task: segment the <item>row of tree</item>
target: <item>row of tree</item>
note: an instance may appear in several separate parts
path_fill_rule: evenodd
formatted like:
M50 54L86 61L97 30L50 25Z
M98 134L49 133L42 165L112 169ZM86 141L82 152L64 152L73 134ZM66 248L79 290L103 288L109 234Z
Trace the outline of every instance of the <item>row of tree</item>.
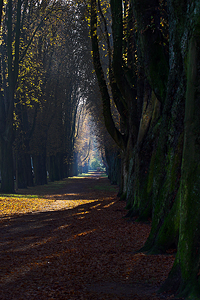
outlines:
M33 184L32 165L34 169L35 184L47 183L47 168L51 180L61 179L77 172L72 166L77 159L75 144L81 120L80 115L85 101L96 122L96 132L103 149L101 158L109 165L109 176L114 183L120 183L120 197L127 200L128 217L135 217L139 220L152 220L151 232L143 249L151 253L162 253L172 247L178 247L174 265L163 288L173 290L184 296L198 300L200 296L199 280L200 262L200 228L199 224L200 206L200 177L199 160L200 156L199 127L199 85L200 65L199 28L200 0L131 0L89 1L87 11L85 3L68 2L63 0L9 0L0 2L1 28L0 41L0 142L1 188L2 193L14 193L14 175L20 188ZM102 101L99 103L99 94L96 90L96 81L91 65L87 23L85 17L90 24L93 61ZM102 125L101 111L104 117L106 128L116 145L110 141ZM83 157L87 156L87 149Z
M49 173L50 180L58 180L73 174L77 173L76 154L74 150L76 137L78 136L78 127L77 123L83 104L83 99L89 98L93 78L87 22L83 22L85 10L84 5L60 0L56 1L21 0L17 1L7 0L0 8L2 12L0 48L0 135L1 191L5 193L14 193L14 180L16 176L17 186L21 188L33 185L33 174L35 184L47 184L47 168Z
M184 0L146 0L142 1L134 0L117 0L103 1L91 0L89 5L93 61L101 95L106 129L120 149L121 157L121 184L120 191L121 197L126 199L128 212L128 216L143 220L152 219L152 228L143 250L152 253L162 253L172 247L178 247L175 262L163 289L177 292L181 295L193 299L200 299L200 222L200 169L199 165L200 157L200 123L199 110L200 98L199 94L200 60L199 30L200 26L200 1ZM112 106L114 102L120 117L120 126L113 117Z

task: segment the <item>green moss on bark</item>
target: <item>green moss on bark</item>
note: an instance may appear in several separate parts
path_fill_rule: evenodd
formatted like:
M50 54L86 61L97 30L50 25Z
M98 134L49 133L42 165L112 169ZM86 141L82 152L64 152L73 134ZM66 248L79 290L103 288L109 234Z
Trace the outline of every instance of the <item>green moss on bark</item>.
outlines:
M199 141L200 131L200 120L199 116L200 106L200 94L199 90L200 86L200 63L199 65L200 55L199 32L194 30L193 35L189 42L189 48L187 58L185 61L187 64L187 86L185 111L184 134L184 145L182 165L180 192L180 225L178 246L177 253L174 265L163 288L165 290L173 288L179 295L188 299L200 299L200 282L199 278L200 258L200 227L199 223L200 217L200 167L199 163L200 159L200 145ZM173 278L178 277L176 286L173 285ZM194 15L189 17L194 23Z

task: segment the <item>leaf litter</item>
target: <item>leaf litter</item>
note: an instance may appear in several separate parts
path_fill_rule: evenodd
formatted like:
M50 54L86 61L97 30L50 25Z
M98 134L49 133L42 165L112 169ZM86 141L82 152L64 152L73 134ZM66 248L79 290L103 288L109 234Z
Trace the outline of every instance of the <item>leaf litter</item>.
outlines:
M147 255L138 251L144 244L150 232L150 225L131 221L123 218L125 214L125 203L117 199L117 187L111 186L107 178L99 178L97 186L96 177L68 178L59 189L45 187L45 194L40 186L39 194L37 186L26 190L19 190L20 196L0 197L1 212L0 233L0 300L67 299L125 299L151 299L155 300L164 299L172 299L173 296L155 293L167 277L174 261L174 254L158 255Z

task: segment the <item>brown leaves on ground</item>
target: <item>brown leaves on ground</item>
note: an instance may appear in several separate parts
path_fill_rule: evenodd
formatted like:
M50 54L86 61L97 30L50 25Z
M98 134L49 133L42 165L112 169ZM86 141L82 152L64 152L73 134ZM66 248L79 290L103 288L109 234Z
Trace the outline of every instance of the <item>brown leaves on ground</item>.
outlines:
M123 218L125 202L120 202L116 195L118 190L110 185L106 178L76 178L68 179L59 191L45 187L48 196L41 192L42 198L37 195L37 187L25 191L32 196L0 197L1 208L0 251L1 266L0 279L0 300L67 299L163 299L169 299L170 297L156 294L157 289L166 278L173 264L174 255L148 255L136 252L143 246L150 230L150 224L134 223Z

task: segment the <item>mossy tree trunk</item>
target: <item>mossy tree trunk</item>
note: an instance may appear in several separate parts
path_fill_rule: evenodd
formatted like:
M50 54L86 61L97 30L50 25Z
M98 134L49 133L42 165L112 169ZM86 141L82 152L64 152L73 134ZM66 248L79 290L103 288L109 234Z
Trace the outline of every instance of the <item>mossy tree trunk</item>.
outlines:
M165 1L151 0L140 1L132 0L134 16L137 20L137 30L138 36L137 49L140 54L146 77L157 100L160 104L160 114L154 123L143 121L144 109L141 119L137 134L130 139L129 131L131 122L131 107L127 92L127 85L122 83L125 78L123 72L123 61L121 57L121 23L122 13L119 0L111 2L114 37L113 72L120 93L128 105L128 121L125 144L123 142L123 172L125 187L127 193L128 207L132 213L138 214L140 218L150 215L152 209L152 227L150 235L143 249L156 253L163 252L174 244L178 247L175 263L164 288L178 290L181 295L195 299L200 299L199 277L200 271L200 228L199 224L200 214L200 175L199 163L200 159L199 125L200 97L199 93L200 57L199 30L200 26L200 1L178 0L167 0L169 23L169 51L164 37L161 33L160 5ZM146 105L148 118L153 116L153 111L150 104L153 99L150 95ZM149 152L149 157L144 155L144 151ZM94 33L97 28L97 23L95 23ZM118 16L118 22L114 23ZM133 129L135 123L133 118ZM114 140L117 141L116 134ZM133 98L133 107L135 103Z
M167 91L168 72L169 68L163 39L160 28L160 22L159 1L153 0L144 2L132 0L134 17L137 19L137 31L139 32L137 40L137 49L138 65L143 67L143 74L140 72L139 78L144 78L143 83L137 86L137 97L142 99L143 107L143 112L139 114L140 120L140 124L136 142L133 151L134 154L129 165L127 193L127 209L129 209L127 216L131 216L135 215L139 217L139 220L147 219L151 216L154 203L152 203L153 191L153 184L156 150L157 144L161 126L163 108ZM138 67L138 70L142 68Z
M154 126L158 123L160 112L160 103L157 99L148 82L144 85L143 110L141 116L140 125L138 133L137 141L134 148L134 156L132 161L132 165L129 166L130 170L129 182L127 192L127 207L126 207L129 211L127 215L128 217L138 216L139 220L147 220L151 217L152 209L152 191L148 187L148 179L149 167L154 146L157 127Z
M175 265L179 266L181 271L181 281L179 289L185 296L189 292L190 297L194 299L200 298L199 272L200 268L200 226L199 222L200 218L200 168L199 164L200 160L200 92L200 42L199 44L200 32L195 31L193 36L190 41L189 46L189 50L187 62L187 86L185 111L184 132L184 144L182 166L182 170L180 192L180 204L181 208L178 250Z
M180 24L176 25L176 16L173 14L169 16L170 29L174 30L170 31L169 44L169 54L167 54L167 49L166 40L160 25L161 21L160 17L161 11L160 2L155 0L142 2L133 0L134 13L137 18L138 26L140 33L138 42L141 49L141 54L145 68L145 73L153 91L160 103L160 113L159 117L149 128L138 153L139 158L136 164L137 167L134 172L136 185L135 190L135 202L138 207L139 220L144 219L152 212L152 225L151 232L143 250L150 251L154 253L162 252L176 242L178 237L178 231L179 225L172 228L171 224L178 223L178 218L179 214L175 210L178 206L177 201L179 201L177 195L180 182L182 152L183 142L183 128L184 108L185 86L186 81L181 50L181 36L179 36L180 30L184 16L180 20ZM144 159L141 153L148 148L149 158L146 162L146 173L142 177L142 165L141 163ZM174 210L177 217L174 220ZM141 203L141 208L137 205ZM145 12L143 4L146 8Z
M185 111L184 130L184 142L180 190L179 196L180 202L180 223L178 247L175 262L168 279L163 287L163 289L173 288L180 295L189 299L200 299L200 283L199 279L200 261L200 228L199 224L200 214L200 170L199 166L200 156L200 144L199 140L200 132L200 120L199 116L200 106L200 95L199 91L200 81L200 45L199 41L200 33L200 21L198 16L200 11L200 3L198 0L193 7L191 5L188 15L192 21L192 27L188 26L190 30L190 36L186 59L187 75L187 85Z
M147 194L151 193L152 205L152 225L150 234L143 249L155 253L163 252L173 244L177 242L178 233L176 225L176 230L167 230L168 224L171 229L172 217L174 220L174 205L178 207L176 201L179 201L177 195L180 183L182 154L183 146L183 124L184 112L185 82L185 73L182 68L179 67L179 61L178 59L174 61L174 67L170 71L170 78L168 85L167 97L165 101L161 117L155 128L151 131L153 136L155 132L155 142L152 156L148 171ZM178 212L175 213L178 219Z
M193 299L199 299L200 295L199 282L200 235L199 218L200 207L199 204L200 187L199 176L199 161L200 157L199 138L199 61L200 57L199 44L199 9L200 5L199 1L192 3L188 1L168 1L169 13L170 38L169 43L170 48L169 57L169 76L166 94L166 99L162 100L163 107L161 119L160 134L153 153L149 170L149 180L148 188L152 187L153 197L153 206L152 227L150 235L143 250L149 250L155 253L164 251L174 243L178 244L177 256L173 267L168 279L163 287L165 289L173 290L183 296ZM155 85L150 81L153 89ZM151 76L147 68L147 73ZM188 51L188 42L190 46Z

